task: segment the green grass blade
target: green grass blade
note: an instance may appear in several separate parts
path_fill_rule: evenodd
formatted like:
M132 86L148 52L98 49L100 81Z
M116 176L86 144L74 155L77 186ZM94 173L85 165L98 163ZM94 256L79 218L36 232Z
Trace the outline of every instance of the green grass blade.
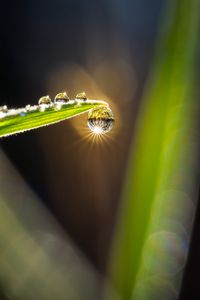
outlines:
M193 112L195 104L193 90L195 67L197 56L197 45L199 34L200 10L200 0L173 0L167 2L166 19L158 42L156 55L153 69L138 122L136 138L131 151L126 181L122 197L122 202L119 213L119 220L112 249L110 271L111 279L122 300L139 299L154 300L167 298L167 292L158 287L159 295L154 285L153 295L150 286L150 280L145 286L144 281L151 275L158 285L158 269L143 267L144 249L147 256L152 250L154 261L159 260L161 266L167 255L171 255L170 250L165 252L165 257L154 249L145 248L144 246L149 237L154 231L155 227L157 232L164 230L162 219L177 221L177 218L173 219L173 205L180 208L180 216L183 205L178 197L174 197L171 207L171 211L169 215L169 207L164 205L171 199L161 196L165 192L171 190L186 193L190 198L192 189L191 174L192 164L191 159L194 155L195 141L191 141L191 135L194 130L193 117ZM168 287L176 283L176 278L168 279ZM135 287L139 283L140 291L134 292ZM159 205L168 209L158 209ZM161 276L162 281L167 278ZM184 219L181 224L184 228ZM174 262L176 263L176 256Z
M99 100L86 100L88 101L80 100L71 100L65 104L59 104L54 103L46 105L41 105L27 106L24 108L15 109L11 109L7 111L0 110L0 137L8 136L10 135L45 126L62 121L69 118L77 116L83 113L88 111L97 106L103 106L101 105L109 106L106 102Z

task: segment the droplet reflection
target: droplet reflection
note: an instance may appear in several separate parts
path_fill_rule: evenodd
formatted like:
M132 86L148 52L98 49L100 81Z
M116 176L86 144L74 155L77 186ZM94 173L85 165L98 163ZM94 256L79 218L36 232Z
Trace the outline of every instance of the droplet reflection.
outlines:
M114 120L114 116L112 111L110 108L103 106L99 107L97 107L90 111L88 115L88 126L93 133L99 135L104 134L110 131L113 127Z
M68 102L69 100L69 98L66 92L60 92L62 93L58 93L55 97L54 102L57 103L62 103L63 104Z
M76 96L76 100L77 99L85 101L87 100L87 97L85 92L80 92L82 93L78 93Z
M41 105L48 105L52 103L51 98L47 95L48 96L44 96L39 99L38 104Z

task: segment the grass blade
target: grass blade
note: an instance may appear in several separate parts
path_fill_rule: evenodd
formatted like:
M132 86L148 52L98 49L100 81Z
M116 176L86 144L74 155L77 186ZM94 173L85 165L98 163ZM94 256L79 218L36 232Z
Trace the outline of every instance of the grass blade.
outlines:
M41 105L27 106L25 108L13 109L8 110L4 109L0 110L0 137L3 137L33 129L45 126L62 121L69 118L77 116L83 113L88 111L97 106L109 106L106 102L99 100L86 100L88 101L74 99L69 101L65 104L59 104L54 103Z

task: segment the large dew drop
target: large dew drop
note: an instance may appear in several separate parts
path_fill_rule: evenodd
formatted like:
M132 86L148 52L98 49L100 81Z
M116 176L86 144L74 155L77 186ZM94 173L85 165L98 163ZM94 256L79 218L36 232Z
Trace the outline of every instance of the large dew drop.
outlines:
M114 118L114 116L112 111L110 108L103 106L99 107L97 107L91 110L88 115L88 126L92 132L98 135L107 133L108 132L113 128Z

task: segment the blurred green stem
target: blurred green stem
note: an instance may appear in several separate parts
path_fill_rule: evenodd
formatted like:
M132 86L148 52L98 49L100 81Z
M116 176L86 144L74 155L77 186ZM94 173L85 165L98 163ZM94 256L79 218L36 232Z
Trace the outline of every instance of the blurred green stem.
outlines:
M163 180L167 178L169 184L172 180L175 163L180 172L180 164L185 160L187 169L188 155L193 154L185 150L190 149L189 138L183 145L184 134L188 134L192 126L192 110L194 106L193 93L195 77L195 65L197 62L197 44L199 36L200 6L200 0L172 0L167 2L166 16L165 16L158 41L153 68L145 94L143 103L138 121L136 136L130 152L130 157L127 175L119 210L119 217L111 253L111 261L109 267L109 275L114 286L123 300L135 299L133 293L141 262L143 246L149 229L150 219L156 196L158 192L163 186Z

